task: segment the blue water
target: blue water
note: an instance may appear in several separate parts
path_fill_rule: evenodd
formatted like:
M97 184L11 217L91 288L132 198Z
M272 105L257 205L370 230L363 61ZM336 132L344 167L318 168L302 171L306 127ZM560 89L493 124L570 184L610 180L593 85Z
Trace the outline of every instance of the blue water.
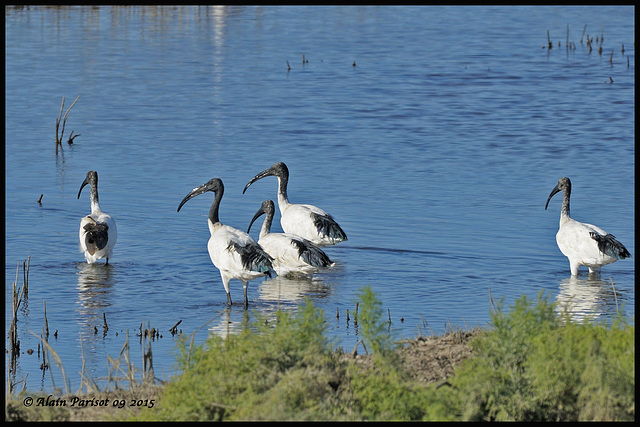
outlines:
M442 332L451 327L488 326L492 303L502 299L507 307L523 294L535 301L541 292L573 311L576 318L610 318L616 311L634 317L635 247L635 66L634 7L122 7L10 7L6 9L5 249L6 327L11 323L10 297L17 267L30 256L29 293L17 316L21 350L16 377L34 391L63 386L59 367L42 372L37 347L44 325L45 304L51 345L62 361L70 392L79 390L83 358L86 374L105 387L109 356L117 359L128 335L132 361L141 370L144 344L138 336L141 324L158 329L162 335L151 342L155 375L166 380L175 372L176 339L167 330L179 321L182 334L201 344L209 333L229 334L260 314L272 318L277 309L293 310L308 297L325 312L328 332L337 344L351 351L359 339L353 316L360 291L367 285L377 294L395 340ZM249 283L250 312L243 312L241 283L231 281L232 308L228 311L220 276L207 255L207 214L214 195L199 196L176 213L177 205L190 190L216 176L226 184L219 214L222 222L244 230L263 200L276 197L276 178L265 178L241 193L250 178L280 160L290 169L289 197L292 202L315 204L334 215L350 239L325 250L338 265L310 280L260 279ZM570 279L569 263L555 244L561 200L558 194L544 210L547 197L562 175L573 179L572 216L614 233L634 257L604 267L600 277ZM89 211L88 192L76 197L88 169L98 170L101 207L117 220L119 238L110 265L87 265L78 249L78 223ZM79 96L67 119L64 142L55 153L55 123L64 95L66 109ZM71 146L65 142L71 131L79 135ZM590 53L585 38L595 39ZM273 231L281 231L277 213ZM547 49L547 30L554 46Z

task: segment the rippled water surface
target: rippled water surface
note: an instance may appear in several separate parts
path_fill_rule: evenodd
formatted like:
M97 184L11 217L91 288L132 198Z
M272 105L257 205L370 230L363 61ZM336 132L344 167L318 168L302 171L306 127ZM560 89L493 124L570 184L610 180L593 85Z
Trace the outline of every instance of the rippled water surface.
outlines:
M353 349L359 338L352 317L362 288L370 285L391 321L389 330L398 339L443 332L447 327L486 326L493 300L509 305L523 294L534 300L543 292L579 317L610 318L617 310L634 317L635 243L634 239L635 91L634 8L621 7L10 7L6 9L5 260L6 328L11 323L11 283L23 284L22 262L30 258L28 294L17 313L21 353L16 374L31 389L50 389L63 386L58 367L43 373L38 348L46 313L51 345L63 363L70 390L78 390L83 361L86 375L98 380L108 375L107 355L116 359L128 338L134 365L142 369L141 324L161 331L152 343L154 372L162 379L174 374L176 338L168 331L174 325L200 343L211 331L225 334L241 329L244 319L294 309L308 297L326 313L328 333L344 348ZM276 178L265 178L241 193L249 179L279 160L290 166L289 197L292 202L315 204L334 215L350 240L325 250L338 265L308 280L260 279L249 283L250 311L243 312L241 283L232 280L233 305L228 311L219 273L207 255L207 214L214 195L198 196L176 213L177 205L190 190L215 176L224 180L225 192L220 209L220 221L244 230L263 200L276 197ZM561 201L558 194L544 210L547 197L562 175L573 179L572 217L603 227L622 241L634 257L605 266L600 277L571 277L568 263L555 244ZM76 198L87 170L98 170L101 207L117 220L119 237L110 265L87 265L78 249L78 223L89 211L88 191ZM67 118L64 142L55 152L55 123L64 95L65 111L79 95ZM71 131L79 135L71 146L65 141ZM273 231L281 231L277 212ZM554 47L548 50L547 31Z

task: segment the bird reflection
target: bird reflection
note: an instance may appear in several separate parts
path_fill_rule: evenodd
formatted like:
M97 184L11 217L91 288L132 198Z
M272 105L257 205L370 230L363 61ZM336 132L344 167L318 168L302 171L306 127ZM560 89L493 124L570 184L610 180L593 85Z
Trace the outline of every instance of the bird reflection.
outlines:
M212 322L208 330L212 333L226 340L230 335L234 335L239 333L247 327L249 322L249 310L236 310L232 305L224 309Z
M622 304L626 299L622 292L615 289L615 284L610 281L602 280L598 274L590 274L585 278L581 278L577 276L572 276L563 280L559 285L559 291L557 299L558 304L556 309L559 314L567 313L573 321L597 320L602 317L615 317L617 311L622 310Z
M113 266L102 264L90 264L82 262L77 264L78 273L77 271L78 282L77 286L78 294L77 300L78 306L78 320L82 325L93 328L97 327L101 330L104 323L103 314L106 308L111 305L110 299L112 288L114 284L113 275Z
M305 297L324 298L329 294L329 288L323 280L317 277L307 277L301 276L297 277L283 276L278 276L271 279L265 280L259 286L258 291L261 300L268 302L273 302L287 305L292 303L296 305L304 302Z
M321 277L290 277L278 276L261 282L258 289L259 296L258 300L253 306L253 310L269 322L275 321L276 311L294 311L298 306L303 304L306 297L314 299L327 297L330 292L330 287ZM255 321L256 317L250 318L249 311L237 309L233 306L229 306L213 320L207 330L226 339L230 335L237 334L250 325L251 321Z

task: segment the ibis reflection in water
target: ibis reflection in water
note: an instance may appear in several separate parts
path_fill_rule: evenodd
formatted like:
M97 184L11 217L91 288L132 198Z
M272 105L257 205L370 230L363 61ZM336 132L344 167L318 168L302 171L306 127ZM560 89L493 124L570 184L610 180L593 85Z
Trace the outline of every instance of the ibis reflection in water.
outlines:
M324 251L306 239L296 235L285 233L274 233L270 232L275 209L273 200L265 200L252 219L247 230L249 232L253 223L264 213L265 218L260 231L258 243L273 259L273 268L279 276L309 275L323 268L330 267L333 263Z
M578 222L570 217L570 206L571 182L569 178L562 176L549 195L545 207L546 211L550 200L556 193L563 191L563 198L559 226L559 230L556 235L557 244L561 252L569 259L571 274L574 276L578 275L580 265L588 267L590 273L598 273L602 266L631 256L627 249L611 234L594 225Z
M268 169L261 172L252 178L246 185L243 191L243 194L251 184L258 180L267 176L276 176L279 184L278 191L278 204L281 215L281 225L284 232L300 236L310 241L317 246L322 246L333 245L343 241L348 240L346 234L333 218L327 213L321 209L315 206L306 204L293 204L289 202L287 192L289 173L287 166L283 162L278 162Z
M212 262L219 271L227 296L227 301L230 306L231 302L229 284L231 279L237 279L242 282L244 290L244 307L248 306L247 290L249 281L264 276L269 276L272 268L272 259L249 234L227 225L223 225L219 219L219 205L224 193L223 182L218 178L214 178L204 184L195 188L188 194L184 198L179 205L178 212L187 201L196 196L209 191L214 193L214 200L210 208L208 218L208 224L211 236L208 242L208 251Z
M99 204L98 189L98 176L97 172L92 170L88 172L78 192L78 200L85 185L90 185L90 193L91 213L81 220L79 232L80 247L80 251L83 252L86 260L90 264L95 263L98 259L105 258L107 265L111 256L117 239L117 230L115 221L109 214L102 212Z

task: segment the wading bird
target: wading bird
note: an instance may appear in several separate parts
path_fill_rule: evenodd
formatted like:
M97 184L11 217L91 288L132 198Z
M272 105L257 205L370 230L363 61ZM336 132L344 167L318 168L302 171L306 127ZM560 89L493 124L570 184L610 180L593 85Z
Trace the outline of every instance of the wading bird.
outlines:
M627 249L611 234L594 225L578 222L570 217L570 205L571 183L570 178L562 177L549 195L545 207L546 211L550 200L556 193L563 191L563 198L559 226L559 230L556 235L557 244L561 252L569 259L571 273L574 277L578 274L580 264L589 268L589 273L598 273L602 266L631 256Z
M224 193L224 187L222 181L218 178L214 178L206 183L193 189L181 202L177 210L179 212L182 206L191 198L209 191L214 192L214 200L210 208L208 218L208 224L211 236L208 242L208 250L212 263L219 270L227 296L227 302L231 306L229 283L231 279L237 279L242 282L244 290L244 307L248 306L247 290L249 281L262 276L269 276L272 268L272 259L251 236L244 232L227 225L223 225L219 220L219 205Z
M287 166L281 162L277 162L270 168L259 173L248 182L243 191L243 194L252 183L267 176L276 176L279 184L278 195L278 203L281 215L281 225L284 232L300 236L310 241L317 246L323 246L332 245L347 240L346 234L332 217L332 216L316 206L305 204L293 204L289 202L287 194L287 188L289 173Z
M273 200L267 200L262 203L260 208L253 217L248 227L247 232L249 232L254 221L263 214L265 214L265 218L260 231L258 243L273 259L273 268L279 276L293 276L300 275L307 276L323 268L331 267L333 263L326 254L326 253L308 240L296 235L285 233L270 233L275 209Z
M91 264L95 263L98 259L105 258L107 265L111 256L117 239L117 230L115 220L109 215L101 211L98 195L98 176L97 172L92 170L88 172L85 179L82 184L78 193L78 200L85 185L90 185L90 193L91 213L81 220L79 232L80 247L80 251L83 252L87 263Z

